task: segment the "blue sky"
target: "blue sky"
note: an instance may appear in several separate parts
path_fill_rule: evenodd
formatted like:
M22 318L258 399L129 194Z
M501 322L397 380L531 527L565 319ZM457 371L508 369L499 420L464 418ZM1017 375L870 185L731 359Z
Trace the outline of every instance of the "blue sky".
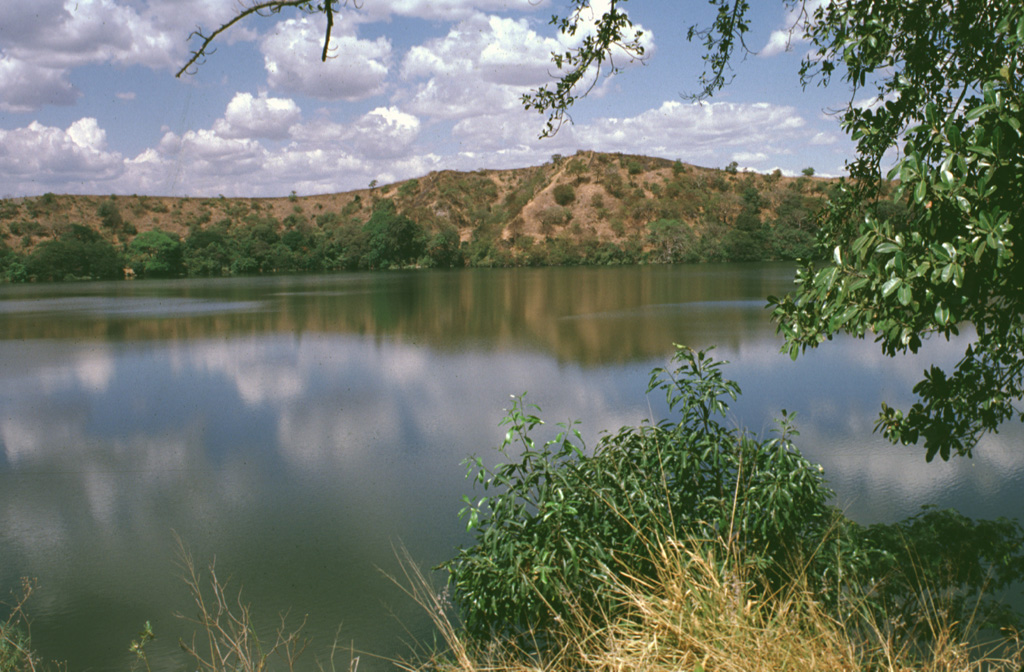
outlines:
M707 0L632 0L624 6L643 33L649 56L643 64L620 61L624 72L598 81L592 93L572 110L573 121L553 138L539 139L545 118L520 106L520 95L551 81L550 52L567 46L548 19L568 8L566 0L362 0L359 8L345 7L337 17L330 61L319 62L325 19L288 10L269 18L252 18L233 28L193 76L173 77L189 56L188 34L198 25L208 30L225 22L240 5L234 0L0 0L0 197L66 193L196 196L276 196L343 191L425 175L434 170L524 167L583 149L657 156L718 168L733 161L750 170L796 174L810 165L820 174L841 175L852 148L829 111L845 106L849 92L841 86L800 88L797 71L807 45L796 43L784 51L778 38L792 21L783 2L756 2L747 46L759 53L736 63L733 84L709 102L695 104L683 96L695 90L702 66L700 46L685 41L687 27L712 19Z

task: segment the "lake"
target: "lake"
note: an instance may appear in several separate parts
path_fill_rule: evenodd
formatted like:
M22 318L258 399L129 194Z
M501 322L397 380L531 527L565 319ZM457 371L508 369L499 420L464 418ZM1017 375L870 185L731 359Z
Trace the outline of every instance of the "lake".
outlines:
M128 644L149 619L158 637L149 647L154 671L187 667L176 640L192 631L174 613L193 614L176 559L177 535L203 566L216 559L217 574L252 603L261 626L272 627L286 609L314 639L305 660L323 659L332 642L385 656L402 655L410 638L430 636L425 617L385 576L398 571L394 548L402 545L426 569L446 559L468 539L457 516L461 495L470 492L460 461L475 452L485 456L501 439L500 420L512 394L526 393L550 424L579 419L590 442L607 430L661 416L664 400L645 394L650 368L667 365L675 342L714 350L744 392L729 420L764 435L782 407L797 414L798 444L811 460L822 465L846 513L861 522L894 521L926 505L953 506L976 517L1024 516L1024 434L1017 423L981 442L974 459L926 464L921 448L893 447L871 432L882 400L907 407L912 386L930 362L954 364L967 342L928 341L918 357L884 358L872 343L840 337L794 362L782 354L763 299L791 287L791 264L748 264L402 272L302 277L161 281L0 287L0 590L14 590L20 576L36 576L40 587L29 605L36 648L48 658L66 660L70 670L129 670ZM361 671L387 667L364 653Z

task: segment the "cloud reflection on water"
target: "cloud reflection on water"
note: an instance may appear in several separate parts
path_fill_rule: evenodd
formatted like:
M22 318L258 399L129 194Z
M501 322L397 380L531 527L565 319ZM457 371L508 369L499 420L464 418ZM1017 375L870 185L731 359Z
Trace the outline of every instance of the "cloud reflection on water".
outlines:
M888 359L870 342L839 339L792 361L780 352L774 329L751 297L779 290L752 271L752 284L719 282L712 268L565 274L592 291L568 300L540 280L563 273L430 274L396 302L388 300L404 276L313 278L282 293L281 282L184 284L179 287L237 297L258 289L286 303L260 298L266 313L127 321L115 331L97 318L70 318L67 325L6 322L0 353L0 530L5 542L0 577L6 584L29 572L50 589L38 630L73 616L86 625L101 618L79 606L97 594L118 594L134 601L109 611L148 619L178 609L170 530L187 538L201 557L213 554L245 579L252 598L325 616L323 637L330 640L340 615L365 638L383 626L361 605L354 616L343 605L377 603L383 588L374 565L388 564L392 540L401 539L426 566L443 559L465 538L456 514L467 487L459 461L474 452L494 461L489 449L503 437L498 424L511 394L527 393L549 424L579 419L590 444L602 432L663 415L664 400L644 393L651 367L666 365L674 339L698 348L718 343L715 357L732 361L724 372L745 390L728 419L762 435L782 408L797 412L798 444L811 460L823 464L844 509L861 521L890 520L914 513L924 503L957 506L974 516L1024 515L1024 436L1016 425L984 440L974 459L925 464L922 449L893 447L871 432L882 400L905 407L927 362L953 363L964 343L928 342L921 357ZM720 297L719 306L679 299L682 292ZM139 623L115 643L120 651ZM165 287L138 283L136 291Z

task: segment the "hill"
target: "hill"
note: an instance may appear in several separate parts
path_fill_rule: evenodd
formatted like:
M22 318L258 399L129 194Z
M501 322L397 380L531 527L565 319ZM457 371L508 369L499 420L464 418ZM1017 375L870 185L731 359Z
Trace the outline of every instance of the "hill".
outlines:
M789 259L811 255L814 236L814 214L834 181L809 177L794 178L738 172L734 165L721 170L642 156L580 152L571 157L554 156L550 162L529 168L467 172L442 171L402 182L336 194L274 198L183 198L152 196L84 196L52 194L0 201L0 272L9 280L117 277L126 267L138 275L211 275L271 272L308 272L403 266L488 266ZM69 264L68 256L99 255L95 265Z

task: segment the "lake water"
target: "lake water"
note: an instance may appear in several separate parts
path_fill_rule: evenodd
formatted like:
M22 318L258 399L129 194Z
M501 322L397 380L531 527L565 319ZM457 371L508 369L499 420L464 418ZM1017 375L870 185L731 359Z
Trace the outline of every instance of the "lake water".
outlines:
M175 557L177 534L203 565L216 558L218 576L243 589L262 625L270 628L281 611L308 617L309 667L334 641L385 656L402 655L410 638L430 636L423 614L384 575L398 571L394 548L403 544L424 568L437 564L468 540L456 515L468 487L460 461L472 453L486 454L502 437L498 425L511 395L526 392L551 423L580 419L587 437L662 413L662 399L644 396L650 368L666 365L676 343L712 346L745 392L730 420L763 434L782 408L796 412L802 451L824 467L842 508L860 522L895 521L929 503L959 508L973 517L1024 516L1024 454L1019 424L984 440L973 460L926 464L921 449L893 447L871 432L882 400L908 406L910 390L929 362L954 363L966 343L928 342L921 356L885 359L873 343L840 338L794 362L781 353L763 298L790 288L792 266L752 264L354 274L329 276L0 287L0 590L14 590L21 575L38 577L40 588L29 605L36 647L47 657L69 661L69 670L129 670L132 660L126 648L147 619L159 638L149 646L155 670L187 668L176 641L191 631L174 613L193 614ZM361 671L385 667L363 654Z

